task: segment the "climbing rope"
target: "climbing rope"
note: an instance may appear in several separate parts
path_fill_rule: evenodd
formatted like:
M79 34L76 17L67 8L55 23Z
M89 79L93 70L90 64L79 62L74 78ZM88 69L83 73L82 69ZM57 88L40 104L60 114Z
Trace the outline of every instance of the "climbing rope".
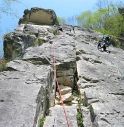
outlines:
M59 83L57 79L56 72L56 63L55 50L55 46L54 49L51 45L50 53L51 51L51 55L52 59L51 57L52 63L54 74L54 79L56 84L56 88L57 87L60 98L60 102L62 105L62 106L64 113L65 118L67 123L67 127L71 127L69 123L69 122L65 108L62 96L60 88Z

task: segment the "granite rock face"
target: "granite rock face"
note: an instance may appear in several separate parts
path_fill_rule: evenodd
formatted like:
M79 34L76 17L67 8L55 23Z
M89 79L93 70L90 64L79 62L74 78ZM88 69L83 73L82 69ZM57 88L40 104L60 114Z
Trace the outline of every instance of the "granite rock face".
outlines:
M26 25L22 24L16 28L15 31L5 35L4 38L4 58L7 59L11 60L16 59L22 58L25 53L25 50L29 47L33 46L34 47L39 46L46 42L47 42L54 37L54 32L58 29L52 26L43 26L27 24Z
M29 24L21 24L16 30L5 38L6 44L9 44L9 39L14 42L9 45L11 53L5 44L5 49L8 54L4 56L9 56L10 59L16 59L11 61L7 65L7 70L3 72L0 72L0 127L37 127L40 120L44 120L41 118L45 118L44 127L54 126L57 127L65 127L67 124L61 103L59 102L55 106L55 97L61 101L57 87L56 79L57 80L62 94L66 113L67 113L69 123L74 127L78 126L77 118L79 105L80 103L80 109L83 116L83 120L80 116L80 120L83 121L84 127L124 127L124 107L123 109L124 101L124 84L123 86L124 78L124 51L121 49L115 48L111 46L107 49L111 52L100 52L97 48L97 41L100 35L92 30L82 29L79 27L75 26L73 31L73 27L68 25L58 26L44 26ZM74 95L76 90L80 90L80 97ZM61 27L63 31L58 30L59 27ZM15 46L16 44L20 44L19 46ZM19 49L19 53L15 51ZM27 36L29 37L27 40Z
M32 35L24 33L20 32L22 33L15 32L14 32L7 34L4 38L4 58L10 60L20 57L22 57L24 53L26 48L30 46L34 45L34 43L36 39L35 35Z
M78 53L78 57L79 59L77 62L77 70L79 79L78 82L82 95L85 91L85 102L87 106L90 105L92 106L95 114L94 123L97 123L96 126L103 127L123 127L124 125L124 116L123 118L124 110L123 106L124 104L124 97L123 99L124 86L123 84L124 80L123 76L124 72L124 64L123 60L124 58L123 56L124 52L123 50L111 47L108 50L112 51L109 53L105 52L101 52L96 49L96 45L91 41L93 43L87 43L77 42L76 48ZM86 39L86 35L85 37L81 37L82 41Z
M31 10L26 9L24 12L24 13L23 17L19 20L19 24L26 24L31 23L37 25L52 25L56 24L57 25L58 24L57 17L54 11L50 9L36 8L31 8Z
M53 92L52 85L52 76L53 78L52 72L50 66L44 66L46 65L40 66L36 66L30 63L20 60L15 60L8 63L7 68L8 66L8 71L0 73L0 122L0 126L3 127L23 127L21 126L30 127L35 127L37 123L38 118L41 114L43 115L47 113L52 99L49 94Z

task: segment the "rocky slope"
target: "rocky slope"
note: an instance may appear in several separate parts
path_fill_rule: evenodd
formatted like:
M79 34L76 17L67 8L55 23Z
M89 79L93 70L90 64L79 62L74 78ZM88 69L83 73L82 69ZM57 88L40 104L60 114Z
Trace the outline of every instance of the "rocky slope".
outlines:
M63 127L67 127L67 120L70 127L118 127L124 127L124 83L124 51L113 47L109 47L110 53L97 51L97 39L99 34L91 30L83 29L75 26L73 32L73 27L68 25L58 26L44 26L29 24L21 24L15 31L5 36L5 58L13 60L7 64L7 71L0 72L0 127ZM56 78L59 85L59 91L57 88ZM63 109L63 105L66 113L66 117ZM62 98L60 96L60 90Z

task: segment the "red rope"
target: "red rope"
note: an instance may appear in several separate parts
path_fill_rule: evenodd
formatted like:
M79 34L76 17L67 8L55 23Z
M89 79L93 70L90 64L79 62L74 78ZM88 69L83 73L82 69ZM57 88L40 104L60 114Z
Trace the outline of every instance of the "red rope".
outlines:
M53 61L52 65L53 63L54 76L55 81L57 86L56 86L58 89L60 97L60 101L62 105L65 117L67 123L67 127L71 127L69 123L67 115L64 104L61 92L57 78L56 73L56 67L55 62L56 64L55 53L55 48L53 51L53 56L52 57ZM52 53L52 50L51 51Z
M60 98L62 105L65 116L66 122L67 122L67 126L70 127L68 119L65 108L63 100L60 89L59 84L57 79L56 77L56 82L58 89L60 97Z

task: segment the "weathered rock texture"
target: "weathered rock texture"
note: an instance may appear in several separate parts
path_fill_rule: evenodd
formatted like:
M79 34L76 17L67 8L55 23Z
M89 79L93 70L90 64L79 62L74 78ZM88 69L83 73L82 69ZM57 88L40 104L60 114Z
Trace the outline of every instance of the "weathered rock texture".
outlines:
M1 72L0 75L0 122L0 126L3 127L23 127L21 126L28 127L34 127L36 126L38 117L42 114L42 115L47 113L51 102L50 101L51 99L49 94L53 92L52 87L52 76L53 78L51 71L50 66L44 66L46 65L40 66L36 66L30 63L20 60L16 60L11 62L7 65L9 70L11 70L12 71Z
M51 26L45 26L33 25L25 24L27 25L21 24L15 31L5 35L4 40L4 58L7 59L12 59L10 60L17 58L15 59L21 58L22 58L22 57L25 53L25 51L28 47L33 46L39 46L46 42L47 42L54 37L54 32L56 32L56 28Z
M66 127L67 125L66 118L65 120L65 115L63 111L63 107L59 105L54 106L56 107L51 107L50 110L50 115L46 117L46 120L43 127L54 127L52 126L59 127ZM78 127L77 124L76 117L77 113L77 109L76 105L71 105L73 106L65 106L65 108L68 114L68 117L67 115L69 122L69 126L74 127Z
M77 107L80 101L80 110L83 116L84 117L79 119L83 121L84 127L124 127L124 84L123 86L124 78L124 51L113 47L109 47L110 53L105 52L101 52L97 50L97 39L99 34L91 30L83 29L75 26L75 31L73 31L72 27L67 25L61 26L63 28L63 32L61 31L57 31L57 26L44 26L28 24L21 24L16 30L5 37L5 45L4 49L5 53L5 58L14 59L17 60L10 61L7 65L7 71L1 72L0 75L0 127L37 127L40 120L45 117L44 127L65 127L67 123L64 117L63 108L61 105L55 105L55 94L56 96L56 100L59 94L56 88L55 78L53 66L53 62L55 64L56 70L57 79L60 86L60 90L62 94L64 103L69 105L67 107L65 104L65 109L69 120L72 127L77 127L76 115L79 115L77 111ZM80 97L73 95L78 88L81 94ZM60 104L61 99L58 97L57 104Z
M23 17L19 20L19 24L23 24L32 23L38 25L51 25L58 24L57 17L54 11L50 9L36 8L31 8L31 10L26 9L24 12L24 13Z
M77 49L79 59L77 62L77 68L79 80L78 81L82 94L85 92L85 100L87 104L88 105L92 105L95 115L94 122L96 122L98 127L123 127L124 125L124 116L123 118L124 112L124 107L123 109L124 101L124 86L123 84L124 80L123 76L124 70L124 61L123 63L124 55L123 57L124 52L123 50L112 47L108 49L112 52L109 54L105 52L100 52L96 50L96 46L93 42L93 41L89 40L88 43L85 43L85 39L88 39L86 33L82 32L84 33L80 33L77 36L76 51ZM78 41L80 38L84 43Z

